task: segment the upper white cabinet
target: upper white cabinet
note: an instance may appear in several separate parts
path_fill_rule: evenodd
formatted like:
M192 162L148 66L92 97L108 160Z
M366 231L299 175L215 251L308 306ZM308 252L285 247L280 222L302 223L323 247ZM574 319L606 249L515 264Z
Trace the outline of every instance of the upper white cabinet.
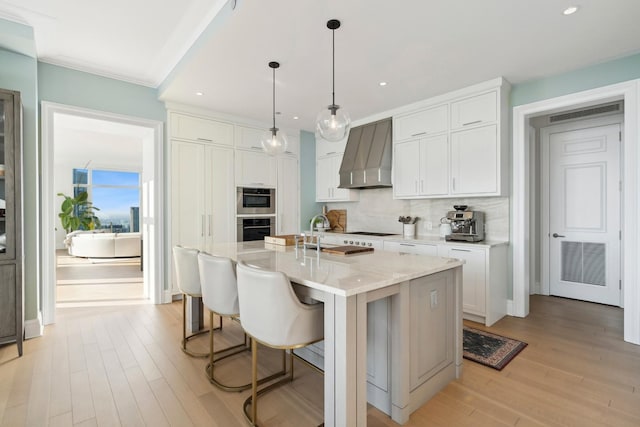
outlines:
M259 152L237 150L236 155L235 168L236 186L261 187L265 187L276 188L277 184L277 158L266 154L261 151Z
M501 78L436 98L435 103L419 111L394 116L393 194L395 198L407 199L418 198L500 196L508 193L508 102L509 84ZM447 115L450 110L450 121Z
M449 152L448 138L446 134L433 137L410 140L405 142L394 144L394 160L396 165L402 165L402 167L394 167L393 174L393 193L396 198L422 197L433 196L447 196L449 191L449 164L448 160Z
M339 182L339 172L346 145L347 138L339 142L329 142L316 137L316 202L356 201L359 200L359 190L355 190L338 188Z
M234 127L232 124L214 120L174 112L170 112L170 134L172 139L178 139L227 145L233 145Z
M465 128L472 126L496 122L498 118L497 107L498 109L497 96L497 91L492 91L483 94L467 98L451 103L451 129L454 130Z
M267 129L262 129L243 126L236 126L235 139L235 144L236 148L246 149L258 151L263 151L261 143L261 139L266 130Z
M448 108L447 104L436 107L400 116L394 118L394 140L399 141L441 133L448 131L448 118L447 114Z

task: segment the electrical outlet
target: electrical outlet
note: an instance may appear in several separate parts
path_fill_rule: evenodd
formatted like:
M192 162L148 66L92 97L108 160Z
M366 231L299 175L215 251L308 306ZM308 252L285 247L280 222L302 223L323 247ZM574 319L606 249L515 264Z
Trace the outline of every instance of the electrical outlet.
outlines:
M433 309L437 308L438 304L438 291L436 290L431 290L430 295L430 303L431 309Z
M426 230L428 230L429 231L433 229L433 225L431 221L427 221L426 223L425 221L425 226Z

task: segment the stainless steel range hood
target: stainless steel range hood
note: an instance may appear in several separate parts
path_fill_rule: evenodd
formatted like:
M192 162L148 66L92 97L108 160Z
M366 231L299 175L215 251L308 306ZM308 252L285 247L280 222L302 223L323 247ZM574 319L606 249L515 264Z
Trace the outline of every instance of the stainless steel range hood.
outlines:
M350 131L339 173L340 177L339 188L360 189L372 188L391 187L392 139L391 127L392 121L390 117L382 120L353 128Z

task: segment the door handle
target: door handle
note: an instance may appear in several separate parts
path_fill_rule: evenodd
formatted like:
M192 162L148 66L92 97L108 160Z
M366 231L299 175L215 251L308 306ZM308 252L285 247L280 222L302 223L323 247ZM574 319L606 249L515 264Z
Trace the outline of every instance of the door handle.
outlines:
M558 233L554 233L553 232L552 237L557 238L561 237L563 238L567 236L556 234Z

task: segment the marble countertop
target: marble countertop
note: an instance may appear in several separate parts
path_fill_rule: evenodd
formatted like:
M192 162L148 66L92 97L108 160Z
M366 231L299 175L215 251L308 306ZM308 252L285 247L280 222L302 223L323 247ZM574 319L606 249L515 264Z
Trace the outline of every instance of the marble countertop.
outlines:
M416 278L443 271L463 265L463 261L452 259L424 255L402 254L375 250L371 252L349 255L332 255L323 252L319 254L310 248L305 251L291 246L283 246L264 243L264 241L230 243L213 245L209 250L211 254L244 261L249 264L286 273L292 281L321 291L343 296L350 296L375 290Z
M480 242L448 241L438 235L420 235L413 238L407 238L400 234L384 236L378 236L358 235L346 233L322 232L314 232L314 234L322 236L324 234L335 236L348 236L351 238L356 238L372 240L378 240L399 242L421 244L440 244L456 246L460 246L489 247L504 245L508 245L509 241L495 240L484 240Z

